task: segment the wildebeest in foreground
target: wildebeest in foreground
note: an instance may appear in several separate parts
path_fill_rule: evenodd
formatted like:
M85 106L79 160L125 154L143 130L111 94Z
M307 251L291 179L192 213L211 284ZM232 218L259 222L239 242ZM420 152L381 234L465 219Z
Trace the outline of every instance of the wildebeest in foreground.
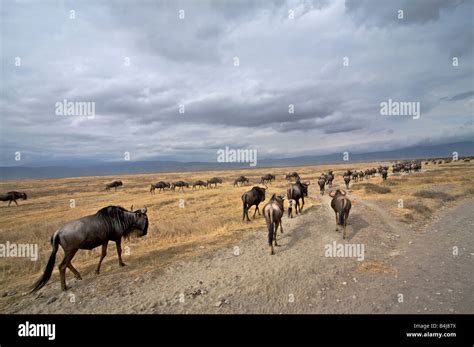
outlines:
M160 182L151 185L150 189L150 193L155 194L155 189L158 189L159 191L160 192L166 188L170 188L170 184L166 182L162 181L158 181Z
M214 184L214 188L218 187L217 186L217 184L222 184L222 179L215 177L208 179L207 182L207 186L208 188L212 188L212 184Z
M121 246L122 238L129 236L133 233L140 237L147 235L148 225L147 209L145 208L133 211L133 205L130 211L118 206L109 206L99 210L96 214L87 216L81 218L67 223L57 230L51 237L52 251L42 277L35 284L31 292L35 292L43 287L51 277L59 245L63 248L65 255L59 267L61 284L62 290L67 290L65 275L66 268L69 268L74 274L77 279L81 279L80 273L73 266L71 262L74 256L79 249L84 249L91 250L102 245L102 253L96 271L99 274L101 264L107 253L107 246L109 241L114 241L116 244L119 263L120 266L125 266L122 260L121 255L122 250Z
M307 196L308 192L308 187L310 183L311 182L301 183L301 181L297 181L297 182L287 189L287 197L289 201L291 199L295 201L295 208L296 214L298 214L298 210L301 212L303 208L304 204L304 197ZM293 218L292 208L291 210L289 207L288 211L288 215L289 217ZM302 200L302 204L300 207L299 202L300 198Z
M343 239L347 238L346 237L346 229L347 221L351 207L351 202L346 196L346 191L337 189L336 191L330 191L329 196L333 198L331 202L331 206L335 213L336 219L336 231L338 225L343 226Z
M195 181L192 186L194 190L197 187L201 188L203 187L207 187L208 183L204 181L201 180Z
M387 178L388 174L388 170L384 168L383 169L381 172L382 179L385 181Z
M277 234L278 226L280 226L281 233L283 233L282 223L281 221L284 211L284 195L276 196L278 195L274 194L273 195L267 204L263 207L263 212L266 222L268 230L268 241L270 248L270 254L274 255L274 249L273 244L278 247L277 240Z
M257 211L260 215L259 207L258 205L265 200L265 196L266 188L255 186L250 190L244 193L241 198L243 205L243 219L241 220L247 219L247 221L250 221L248 214L249 209L254 205L256 206L253 217L254 219Z
M249 179L242 175L243 176L240 176L236 179L234 181L234 187L239 185L239 183L242 184L247 184L249 183Z
M26 193L22 192L13 191L9 192L5 193L7 194L1 194L0 197L0 201L9 201L8 207L9 207L12 201L18 206L17 199L21 199L25 200L28 198L27 197Z
M108 191L112 188L115 188L115 192L119 186L123 186L123 185L122 181L113 181L113 182L106 184L106 191Z

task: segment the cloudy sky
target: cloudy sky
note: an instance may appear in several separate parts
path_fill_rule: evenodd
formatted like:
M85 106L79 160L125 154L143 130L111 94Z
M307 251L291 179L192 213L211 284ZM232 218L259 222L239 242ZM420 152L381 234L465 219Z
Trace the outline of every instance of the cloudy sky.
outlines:
M350 151L373 151L394 149L411 145L448 143L473 139L474 75L474 2L458 0L411 0L223 1L111 1L1 1L1 87L0 104L1 148L0 165L16 165L15 152L21 152L21 164L121 160L128 151L132 160L167 159L185 161L215 161L218 148L257 149L259 159ZM420 103L421 117L380 115L380 103L389 100ZM55 105L63 100L95 103L95 117L57 115ZM289 105L294 105L294 113L289 113Z

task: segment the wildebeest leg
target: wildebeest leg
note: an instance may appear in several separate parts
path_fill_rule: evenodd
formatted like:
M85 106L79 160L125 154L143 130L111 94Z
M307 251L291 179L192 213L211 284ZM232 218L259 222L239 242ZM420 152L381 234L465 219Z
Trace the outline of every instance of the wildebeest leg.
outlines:
M346 237L346 230L347 222L349 214L349 211L348 211L345 213L344 224L343 239L347 238Z
M260 215L258 204L257 204L255 209L254 212L253 219L255 219L256 212L258 211L259 215Z
M12 200L9 200L9 203L7 207L9 207L11 204Z
M101 256L99 261L98 266L96 270L96 274L99 274L100 272L100 270L101 264L107 253L108 240L106 243L102 245L102 251Z
M76 279L81 280L82 280L82 278L80 274L77 269L73 266L71 262L69 262L68 267L73 273Z
M127 264L123 263L121 255L122 251L121 244L121 239L117 240L119 241L116 241L117 252L119 261L119 265L121 266L125 266Z
M336 225L336 232L338 229L339 221L338 217L338 213L336 212L335 211Z
M284 223L280 222L280 229L281 233L283 233L283 229L282 224Z
M277 241L277 232L279 225L279 223L277 222L275 222L274 237L273 235L275 246L278 246Z
M300 213L301 213L304 206L304 198L302 195L301 200L302 198L302 204L300 208Z
M77 251L77 250L78 249L67 252L66 250L66 253L60 265L59 264L60 277L61 287L63 291L66 291L67 289L65 277L65 273L66 269Z
M15 206L18 206L18 204L16 200L14 198L13 202L17 205Z

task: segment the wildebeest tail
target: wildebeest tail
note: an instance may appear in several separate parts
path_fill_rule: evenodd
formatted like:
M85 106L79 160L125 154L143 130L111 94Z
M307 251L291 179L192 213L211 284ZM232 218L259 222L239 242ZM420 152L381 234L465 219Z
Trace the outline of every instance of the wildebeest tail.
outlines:
M273 216L271 212L270 215L270 223L268 225L268 241L270 246L272 246L273 239L274 233L274 227Z
M247 204L243 196L242 195L243 209L243 217L244 219L246 215L247 205Z
M345 215L344 211L340 212L339 213L339 225L343 226L344 225L344 221Z
M347 205L347 201L345 200L343 200L342 203L342 207L340 211L339 212L339 225L344 226L345 215L345 210Z
M30 293L33 293L37 291L43 287L49 280L51 276L54 266L59 245L59 234L55 233L57 234L54 234L51 241L52 245L52 251L42 277L36 282L33 288Z

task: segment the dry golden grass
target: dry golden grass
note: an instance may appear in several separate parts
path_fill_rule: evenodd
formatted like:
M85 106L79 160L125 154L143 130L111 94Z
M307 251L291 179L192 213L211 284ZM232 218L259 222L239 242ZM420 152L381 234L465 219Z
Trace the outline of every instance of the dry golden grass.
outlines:
M0 208L0 242L39 244L39 261L35 262L20 258L0 258L0 288L31 285L41 273L51 250L50 237L65 222L94 213L101 208L110 205L119 205L128 208L133 204L136 208L147 205L150 224L149 233L145 238L127 240L123 246L133 259L139 258L140 263L145 265L164 256L166 250L178 246L189 244L203 245L221 239L236 239L251 230L263 230L265 224L263 218L259 217L250 223L242 222L242 205L240 196L258 182L263 174L274 173L278 179L269 186L269 197L274 193L285 193L289 183L283 178L286 173L297 170L303 181L311 180L310 191L315 192L319 190L315 182L320 173L332 168L336 173L335 185L342 185L342 172L349 167L359 170L380 165L390 165L390 162L373 162L284 168L268 168L199 172L144 174L109 177L92 177L7 181L0 182L0 192L14 190L27 192L29 200L19 201L20 207L12 206L8 208L4 202ZM402 199L406 202L417 201L433 211L444 202L434 197L414 197L415 192L434 189L445 191L457 199L464 194L472 194L472 181L474 165L467 163L427 166L426 171L418 174L389 176L389 181L383 183L381 178L377 177L358 183L351 182L351 187L369 183L391 188L389 193L381 194L354 188L352 194L358 198L383 203L393 215L401 217L418 212L407 208L397 208L397 200ZM180 179L190 182L200 179L205 180L213 176L221 177L225 182L216 189L187 189L183 192L164 192L153 195L149 193L150 184L159 180L174 181ZM92 251L79 251L73 262L81 272L96 265L99 255L99 248ZM105 184L115 179L121 179L125 185L117 191L104 192ZM246 175L252 183L248 186L233 187L233 180L240 175ZM104 263L116 262L115 245L109 245L109 254ZM305 208L321 202L307 198ZM75 208L70 207L71 199L75 199ZM184 203L185 208L180 208L180 198ZM62 250L57 257L62 258Z

